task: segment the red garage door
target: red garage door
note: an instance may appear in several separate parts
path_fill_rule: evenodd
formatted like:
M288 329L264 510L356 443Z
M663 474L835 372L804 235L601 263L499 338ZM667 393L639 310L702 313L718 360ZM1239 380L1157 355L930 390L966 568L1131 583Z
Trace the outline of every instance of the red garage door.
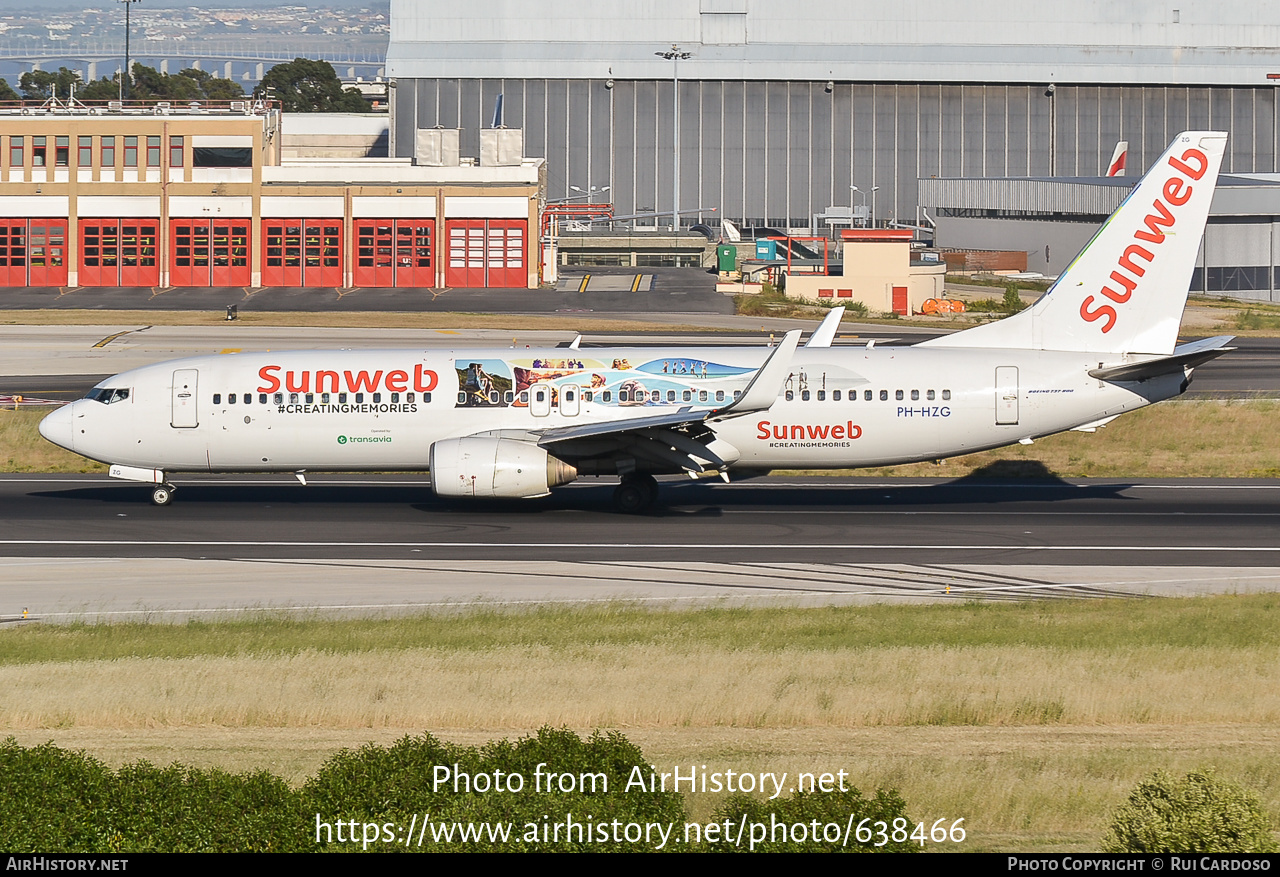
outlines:
M158 235L158 219L85 219L80 224L80 251L79 282L85 286L157 286L159 282L159 261L157 257Z
M452 287L527 287L528 275L525 257L527 220L505 219L470 219L466 220L447 220L446 227L449 249L449 260L446 272L446 283Z
M413 287L430 288L435 285L435 278L432 241L433 219L370 220L362 219L354 221L356 240L356 263L353 274L353 281L356 286L379 287Z
M66 243L67 221L62 219L0 219L0 286L18 287L23 286L42 287L63 286L67 284Z
M268 219L263 221L264 253L262 278L264 286L339 287L343 284L342 239L342 220L338 219Z
M174 219L171 225L170 283L175 286L247 286L251 283L250 261L250 219Z

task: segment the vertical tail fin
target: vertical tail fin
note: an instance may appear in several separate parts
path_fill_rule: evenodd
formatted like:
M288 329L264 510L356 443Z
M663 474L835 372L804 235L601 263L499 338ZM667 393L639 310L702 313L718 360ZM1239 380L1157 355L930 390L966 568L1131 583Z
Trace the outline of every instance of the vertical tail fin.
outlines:
M929 341L928 346L1017 348L1118 353L1170 354L1173 350L1195 262L1226 145L1227 133L1198 131L1180 133L1044 296L1027 310L1006 319Z
M1125 176L1126 165L1128 146L1128 141L1121 140L1117 142L1107 169L1105 176L1110 177L1121 177Z

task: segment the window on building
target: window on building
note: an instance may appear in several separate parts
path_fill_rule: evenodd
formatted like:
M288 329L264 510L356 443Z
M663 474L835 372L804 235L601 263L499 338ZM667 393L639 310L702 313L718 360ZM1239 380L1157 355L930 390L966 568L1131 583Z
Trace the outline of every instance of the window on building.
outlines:
M69 135L55 136L55 166L60 167L69 167Z
M192 147L193 161L192 166L196 168L217 168L238 167L249 168L253 166L253 147Z
M146 158L147 167L159 167L161 155L161 136L148 136Z
M114 168L116 163L115 152L116 154L115 142L116 138L113 136L103 136L101 139L101 167L106 168Z
M78 139L78 157L77 166L83 168L91 167L92 163L92 136L80 136Z
M32 138L33 142L33 167L42 167L46 166L46 137L42 136L36 136Z
M136 168L138 165L138 136L126 136L124 139L124 167L129 168Z
M180 136L172 136L169 138L170 146L170 156L169 163L171 167L184 167L184 138Z
M9 162L11 167L24 167L24 137L18 136L10 137L10 158Z

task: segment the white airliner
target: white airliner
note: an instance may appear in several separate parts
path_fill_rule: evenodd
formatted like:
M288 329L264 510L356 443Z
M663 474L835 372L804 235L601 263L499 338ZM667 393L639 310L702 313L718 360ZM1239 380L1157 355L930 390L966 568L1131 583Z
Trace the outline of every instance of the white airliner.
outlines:
M151 484L154 504L171 502L173 473L292 472L304 483L308 471L430 471L434 493L444 497L538 497L580 476L621 476L614 503L623 511L641 511L657 500L656 474L724 477L735 469L864 467L946 458L1076 429L1090 431L1121 414L1183 393L1193 368L1227 350L1228 336L1174 346L1227 137L1223 132L1181 133L1045 296L1018 315L908 347L831 347L841 313L834 311L802 348L795 329L775 347L565 348L541 349L322 351L204 356L140 368L104 380L86 396L47 416L39 427L45 439L110 466L111 476Z

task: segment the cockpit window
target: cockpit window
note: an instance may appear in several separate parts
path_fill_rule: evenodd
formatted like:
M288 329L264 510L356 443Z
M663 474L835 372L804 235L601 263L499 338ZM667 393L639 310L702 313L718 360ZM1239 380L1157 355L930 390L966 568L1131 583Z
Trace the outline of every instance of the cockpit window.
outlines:
M129 399L129 389L125 388L118 388L98 387L91 390L85 398L105 404L110 404Z

